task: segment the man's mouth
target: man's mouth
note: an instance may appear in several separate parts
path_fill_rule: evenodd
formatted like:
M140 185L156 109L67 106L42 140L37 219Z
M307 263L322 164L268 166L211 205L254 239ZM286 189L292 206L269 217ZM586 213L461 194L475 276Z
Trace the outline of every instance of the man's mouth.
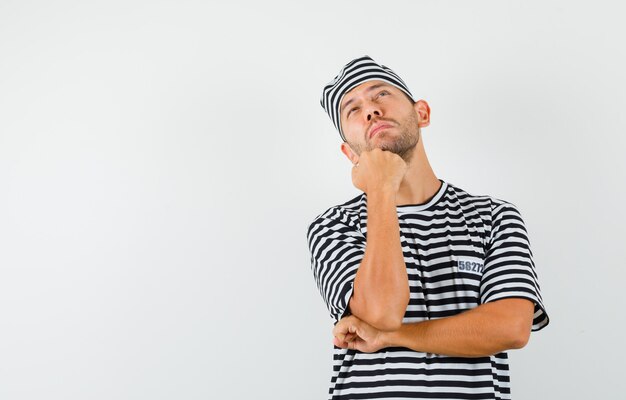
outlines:
M369 136L370 139L378 132L383 129L389 128L392 127L392 126L386 123L380 123L375 125L374 125L370 131Z

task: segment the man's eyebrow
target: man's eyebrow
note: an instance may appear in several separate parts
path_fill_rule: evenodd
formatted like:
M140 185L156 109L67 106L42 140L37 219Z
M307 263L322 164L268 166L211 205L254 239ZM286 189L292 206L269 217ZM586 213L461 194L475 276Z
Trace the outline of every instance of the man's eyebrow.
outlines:
M389 85L385 83L379 83L374 85L373 85L366 89L366 92L370 92L370 91L374 90L383 86L388 87ZM340 113L343 113L343 110L351 103L356 99L353 98L344 103L340 110Z

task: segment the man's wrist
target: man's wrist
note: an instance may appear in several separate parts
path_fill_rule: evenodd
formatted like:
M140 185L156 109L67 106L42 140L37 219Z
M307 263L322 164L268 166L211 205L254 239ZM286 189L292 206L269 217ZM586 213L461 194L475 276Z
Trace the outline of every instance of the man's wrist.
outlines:
M398 343L400 343L399 339L402 328L402 325L398 330L392 331L381 331L381 342L385 345L382 347L395 347L401 345Z

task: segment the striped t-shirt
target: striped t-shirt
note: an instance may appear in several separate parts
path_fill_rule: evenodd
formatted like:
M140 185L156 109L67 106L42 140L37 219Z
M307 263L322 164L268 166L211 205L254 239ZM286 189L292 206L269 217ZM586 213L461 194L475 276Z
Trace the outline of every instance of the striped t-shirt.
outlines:
M550 322L543 304L529 240L523 219L515 204L486 195L472 195L453 184L440 179L441 186L435 195L421 205L396 205L400 229L401 243L410 286L410 300L402 323L411 323L455 315L484 303L511 297L531 299L535 305L532 331L538 331ZM508 359L506 352L484 357L454 357L416 351L403 347L387 347L371 354L334 346L333 367L328 399L511 399ZM307 240L311 256L311 267L315 281L334 322L349 314L347 306L353 290L353 280L365 251L367 226L367 194L363 193L342 204L331 207L314 218L307 231Z

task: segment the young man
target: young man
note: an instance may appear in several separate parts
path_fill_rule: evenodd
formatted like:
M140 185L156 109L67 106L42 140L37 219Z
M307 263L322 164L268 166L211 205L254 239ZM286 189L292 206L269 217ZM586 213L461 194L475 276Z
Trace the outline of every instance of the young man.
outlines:
M366 55L348 62L323 90L321 104L342 137L341 150L352 163L352 182L363 193L318 215L308 227L307 238L315 281L335 323L333 331L334 362L329 399L427 399L511 399L507 350L525 347L531 331L541 330L550 322L542 300L529 240L522 216L513 203L486 195L474 195L435 176L426 155L420 129L430 123L430 107L424 100L415 101L404 82L390 69Z

